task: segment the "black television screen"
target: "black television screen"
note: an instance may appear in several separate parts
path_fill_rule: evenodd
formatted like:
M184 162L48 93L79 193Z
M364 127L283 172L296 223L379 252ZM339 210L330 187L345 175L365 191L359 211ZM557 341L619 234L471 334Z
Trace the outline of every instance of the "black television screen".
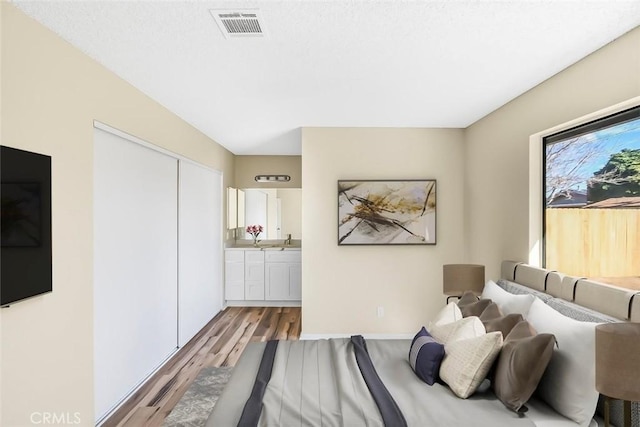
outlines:
M21 300L52 291L51 199L51 157L8 147L0 146L0 196L1 200L0 223L0 306L4 307Z

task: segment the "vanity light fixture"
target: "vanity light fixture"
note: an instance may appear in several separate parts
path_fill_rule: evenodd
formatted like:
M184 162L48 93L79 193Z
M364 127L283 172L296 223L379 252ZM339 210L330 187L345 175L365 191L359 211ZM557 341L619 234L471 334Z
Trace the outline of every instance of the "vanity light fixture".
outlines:
M255 177L255 181L258 182L263 183L270 182L268 183L279 182L289 182L292 178L288 175L256 175Z

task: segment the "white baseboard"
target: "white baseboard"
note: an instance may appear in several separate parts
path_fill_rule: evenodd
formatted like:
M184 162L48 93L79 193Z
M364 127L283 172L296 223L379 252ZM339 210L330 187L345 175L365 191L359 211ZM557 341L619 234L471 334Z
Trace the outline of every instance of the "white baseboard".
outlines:
M301 301L275 301L271 300L267 301L263 300L254 301L234 300L227 300L225 307L301 307Z
M302 333L299 340L316 340L320 339L341 338L349 338L353 335L359 335L357 334L352 334L344 333L338 334L334 333L330 334L310 334ZM413 339L416 334L369 334L365 333L361 335L366 339Z

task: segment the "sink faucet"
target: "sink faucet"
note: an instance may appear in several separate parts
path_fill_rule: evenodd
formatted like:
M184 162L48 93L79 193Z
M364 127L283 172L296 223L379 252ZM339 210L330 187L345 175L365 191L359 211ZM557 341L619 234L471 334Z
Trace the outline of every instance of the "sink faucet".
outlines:
M287 238L284 241L284 245L290 245L291 243L291 234L287 234Z

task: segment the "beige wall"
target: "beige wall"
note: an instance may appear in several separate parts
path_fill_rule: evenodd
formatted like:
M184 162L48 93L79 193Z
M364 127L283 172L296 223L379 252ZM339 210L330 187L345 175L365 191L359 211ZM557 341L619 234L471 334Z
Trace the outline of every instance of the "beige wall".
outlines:
M529 167L529 137L533 134L640 95L640 27L630 32L563 71L480 120L465 130L465 161L466 165L465 186L465 213L467 261L486 264L487 277L499 277L499 261L506 259L527 261L537 239L529 239L530 204L540 204L541 197L530 200ZM533 186L541 184L533 182Z
M235 157L235 186L238 188L301 188L302 184L302 179L301 171L302 165L301 156L267 156L244 155ZM283 174L290 175L291 179L289 182L279 184L265 183L257 183L254 178L259 174Z
M463 131L454 129L328 128L304 128L302 132L303 186L302 199L303 209L302 294L303 334L362 333L385 334L413 334L443 306L442 281L442 264L462 261L464 247L463 230ZM437 178L437 246L337 246L337 179L417 179ZM377 306L384 306L385 315L379 319L376 314Z
M2 88L1 133L2 144L52 156L53 292L0 310L2 328L0 362L2 402L0 426L31 425L30 417L33 412L69 413L78 413L83 426L93 425L93 300L92 285L93 241L92 237L93 169L93 119L98 120L155 144L222 171L227 185L232 184L234 156L208 138L22 13L6 2L1 2L2 63L0 84Z

